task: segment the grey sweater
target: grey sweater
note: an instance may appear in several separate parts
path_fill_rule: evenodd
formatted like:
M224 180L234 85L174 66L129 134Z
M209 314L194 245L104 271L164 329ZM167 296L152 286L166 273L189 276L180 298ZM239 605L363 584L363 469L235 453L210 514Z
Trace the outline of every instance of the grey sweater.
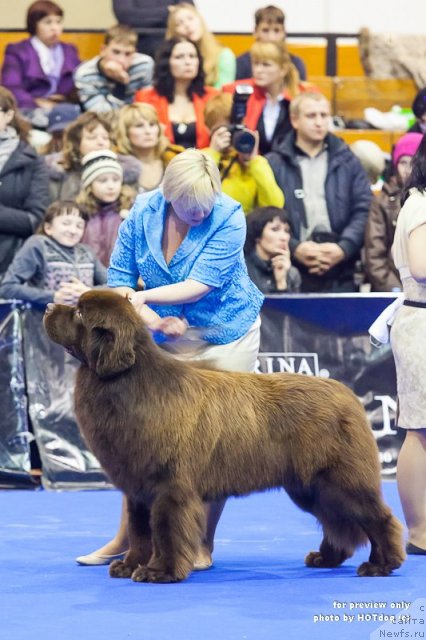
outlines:
M17 299L43 305L53 301L54 294L60 287L60 283L69 281L72 276L76 277L87 286L105 285L107 280L107 271L89 247L80 243L71 248L64 247L51 238L43 235L33 235L27 240L16 254L5 275L0 288L0 298L11 299Z

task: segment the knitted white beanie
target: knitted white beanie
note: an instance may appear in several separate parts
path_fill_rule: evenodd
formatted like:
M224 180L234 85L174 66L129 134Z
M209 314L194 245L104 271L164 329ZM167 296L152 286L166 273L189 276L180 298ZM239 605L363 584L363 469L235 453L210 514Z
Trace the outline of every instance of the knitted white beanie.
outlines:
M83 189L87 187L103 173L113 173L117 175L121 178L123 177L123 169L117 159L117 155L113 152L107 149L102 150L97 150L87 153L82 160L82 165L83 169L81 179Z

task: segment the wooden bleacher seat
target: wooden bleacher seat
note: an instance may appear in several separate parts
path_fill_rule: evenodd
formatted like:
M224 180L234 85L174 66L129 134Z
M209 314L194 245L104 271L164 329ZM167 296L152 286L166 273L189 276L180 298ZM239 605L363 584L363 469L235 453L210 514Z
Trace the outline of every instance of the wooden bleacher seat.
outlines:
M326 66L326 48L324 44L316 44L288 42L290 52L301 57L307 66L308 78L329 100L334 114L340 115L348 119L355 118L363 118L365 107L374 107L382 111L387 111L395 104L405 107L410 107L417 91L415 84L410 80L378 80L362 77L362 73L357 44L348 45L338 42L338 74L347 74L334 77L324 75ZM63 34L63 40L76 46L83 61L91 58L98 54L103 41L104 32L100 30L89 31L68 31ZM375 130L350 130L346 129L334 132L349 144L357 140L363 139L375 142L386 152L390 152L394 144L404 132L394 132ZM217 38L224 46L228 46L238 55L248 50L255 40L250 34L218 34ZM28 37L27 31L0 31L0 67L3 61L4 51L8 44Z
M340 77L364 77L365 73L361 63L358 43L349 43L343 39L340 42L338 38L337 45L337 64L336 75Z
M335 113L347 119L364 119L364 108L373 107L383 112L388 112L392 106L410 107L417 92L416 84L410 79L378 79L354 77L335 77Z
M66 31L62 37L62 41L75 45L79 51L80 59L83 61L91 58L99 54L100 48L103 42L104 33L99 31L86 31L72 32ZM28 38L28 33L25 31L0 31L0 66L3 64L4 52L7 45Z
M367 140L376 143L385 153L390 153L393 145L393 132L380 130L362 129L363 130L353 129L345 129L341 130L337 130L332 133L341 138L349 145L358 140Z
M308 80L311 80L311 76L325 76L326 72L326 44L325 40L323 44L309 44L309 42L302 43L290 42L288 44L288 49L290 53L299 57L303 60L306 66Z
M345 129L341 130L337 130L332 133L341 138L349 145L358 140L368 140L376 143L385 153L391 153L393 147L400 137L406 133L405 131L390 131L366 129L358 130Z
M332 76L309 76L307 80L315 86L327 99L330 103L333 115L334 113L334 96L335 92L334 88L335 80Z

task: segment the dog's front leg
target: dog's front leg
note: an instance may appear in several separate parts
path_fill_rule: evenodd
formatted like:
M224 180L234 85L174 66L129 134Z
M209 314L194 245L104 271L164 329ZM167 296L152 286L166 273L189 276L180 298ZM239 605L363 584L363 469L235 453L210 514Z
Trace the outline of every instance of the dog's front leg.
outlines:
M112 577L125 578L130 578L137 567L141 565L146 566L152 554L152 546L150 520L150 509L144 504L127 498L129 550L123 560L116 560L110 566L110 574Z
M165 484L160 488L152 505L151 512L151 525L154 554L146 567L141 566L133 572L132 579L138 582L149 582L164 583L175 582L185 579L192 570L196 553L199 547L204 530L205 518L202 500L186 484L176 482L172 484Z

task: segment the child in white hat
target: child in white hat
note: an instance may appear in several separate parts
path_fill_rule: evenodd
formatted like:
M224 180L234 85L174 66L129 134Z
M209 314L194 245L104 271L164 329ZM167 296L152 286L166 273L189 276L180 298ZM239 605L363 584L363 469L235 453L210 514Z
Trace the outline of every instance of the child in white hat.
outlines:
M104 265L108 266L111 253L115 243L121 221L126 216L131 205L136 196L136 192L130 187L123 184L123 170L115 153L107 149L91 151L83 157L82 162L83 169L81 178L82 190L76 200L89 214L89 220L83 237L82 242L90 246Z

